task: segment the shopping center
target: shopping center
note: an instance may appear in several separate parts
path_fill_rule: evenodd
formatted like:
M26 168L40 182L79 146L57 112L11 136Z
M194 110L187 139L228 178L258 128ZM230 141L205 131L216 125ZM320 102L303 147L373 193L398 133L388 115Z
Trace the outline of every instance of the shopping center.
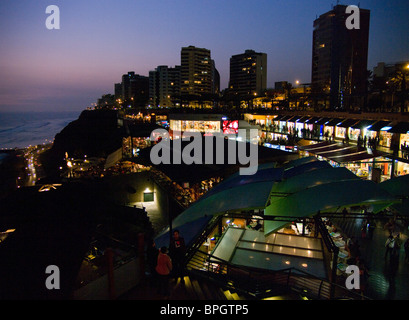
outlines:
M347 234L337 231L331 222L333 216L342 216L346 219L358 217L368 219L375 217L389 218L393 217L390 210L400 210L402 206L408 176L397 178L400 182L392 187L391 180L381 183L360 178L344 167L333 167L326 161L320 161L316 157L310 156L291 161L284 164L271 163L262 165L254 176L233 175L216 186L178 216L167 229L157 236L155 240L157 247L168 246L172 230L178 229L184 237L189 249L185 260L187 273L221 283L228 288L254 298L265 298L273 294L279 294L283 287L301 290L310 298L328 299L341 298L357 298L354 292L349 291L342 285L347 277L346 268L355 257ZM393 211L398 218L401 213Z
M373 114L358 114L354 115L332 114L317 116L313 114L307 115L299 115L293 113L288 115L280 114L275 115L247 114L243 117L250 122L260 126L262 132L261 137L267 143L285 142L295 137L300 150L300 156L307 156L312 155L329 162L334 166L341 166L346 167L361 177L374 180L384 181L394 176L406 175L409 171L408 151L409 139L409 120L403 115Z

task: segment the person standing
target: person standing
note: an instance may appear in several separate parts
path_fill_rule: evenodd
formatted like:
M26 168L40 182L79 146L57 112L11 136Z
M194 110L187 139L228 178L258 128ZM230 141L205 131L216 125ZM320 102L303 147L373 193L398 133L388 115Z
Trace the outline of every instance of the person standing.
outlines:
M370 219L368 225L368 238L371 239L373 238L373 235L376 228L376 224L374 220L372 219Z
M392 234L390 234L385 243L385 249L386 247L385 255L385 259L386 259L388 254L390 254L392 257L392 253L395 245L395 239Z
M399 258L401 245L400 234L398 233L394 239L395 239L395 242L394 247L392 253L395 256Z
M179 230L174 230L173 233L173 237L170 244L169 249L170 256L172 259L174 267L174 271L173 271L176 282L180 276L182 280L182 284L184 282L183 273L182 275L183 269L183 264L184 258L186 251L186 247L185 243L184 238L180 236Z
M163 294L167 300L167 297L168 299L170 295L169 284L169 276L172 270L172 261L168 254L167 255L168 251L167 247L161 247L157 260L157 265L155 269L158 275L158 293Z

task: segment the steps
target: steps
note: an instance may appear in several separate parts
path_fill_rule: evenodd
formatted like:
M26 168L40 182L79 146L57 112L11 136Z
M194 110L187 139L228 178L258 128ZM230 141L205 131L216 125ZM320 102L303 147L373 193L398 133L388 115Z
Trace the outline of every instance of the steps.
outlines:
M187 296L189 300L243 300L244 298L235 292L231 292L228 290L224 290L217 285L212 282L190 276L184 276L184 283L179 284L184 287Z

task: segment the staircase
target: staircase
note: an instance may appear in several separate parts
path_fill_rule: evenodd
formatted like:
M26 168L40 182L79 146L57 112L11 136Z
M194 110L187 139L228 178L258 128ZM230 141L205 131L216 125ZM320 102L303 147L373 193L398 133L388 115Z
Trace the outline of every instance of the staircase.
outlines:
M224 289L217 284L207 280L201 279L192 275L184 276L184 283L179 279L175 287L176 290L184 290L186 294L185 296L187 300L245 300L246 298L242 295L236 292L231 292L230 290Z

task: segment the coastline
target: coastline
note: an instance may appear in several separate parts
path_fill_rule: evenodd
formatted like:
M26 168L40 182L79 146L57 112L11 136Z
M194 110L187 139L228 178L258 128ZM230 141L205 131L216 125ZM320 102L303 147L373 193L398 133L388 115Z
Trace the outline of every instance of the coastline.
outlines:
M18 186L24 184L26 179L26 170L25 172L26 165L25 156L24 158L25 149L15 149L11 150L0 150L1 155L7 153L7 156L3 158L0 163L0 197L4 196L10 192L16 190Z

